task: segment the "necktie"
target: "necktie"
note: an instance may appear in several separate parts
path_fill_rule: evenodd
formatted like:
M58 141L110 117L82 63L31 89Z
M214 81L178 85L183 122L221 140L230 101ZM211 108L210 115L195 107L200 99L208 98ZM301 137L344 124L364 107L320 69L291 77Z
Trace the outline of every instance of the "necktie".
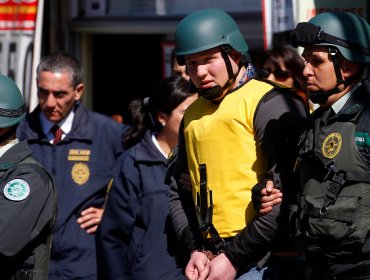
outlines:
M54 125L51 129L52 132L54 136L53 140L53 144L56 145L61 139L63 131L62 130L58 125Z

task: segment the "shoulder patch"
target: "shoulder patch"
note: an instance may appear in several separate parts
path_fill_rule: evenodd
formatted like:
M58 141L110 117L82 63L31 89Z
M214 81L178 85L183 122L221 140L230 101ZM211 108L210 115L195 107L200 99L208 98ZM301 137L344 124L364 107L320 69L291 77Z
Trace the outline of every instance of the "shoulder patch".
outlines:
M29 196L30 192L30 188L28 183L25 181L21 179L14 179L10 181L4 186L3 193L6 198L13 201L20 201L25 199Z

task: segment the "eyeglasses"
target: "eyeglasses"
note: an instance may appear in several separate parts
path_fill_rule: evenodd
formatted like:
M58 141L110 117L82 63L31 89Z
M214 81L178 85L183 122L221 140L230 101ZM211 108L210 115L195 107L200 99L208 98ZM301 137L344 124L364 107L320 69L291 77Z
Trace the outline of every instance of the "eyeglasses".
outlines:
M259 76L266 78L272 73L274 74L275 78L280 80L284 80L291 76L291 75L289 72L281 70L282 69L278 68L273 71L270 69L266 68L262 68L258 70Z

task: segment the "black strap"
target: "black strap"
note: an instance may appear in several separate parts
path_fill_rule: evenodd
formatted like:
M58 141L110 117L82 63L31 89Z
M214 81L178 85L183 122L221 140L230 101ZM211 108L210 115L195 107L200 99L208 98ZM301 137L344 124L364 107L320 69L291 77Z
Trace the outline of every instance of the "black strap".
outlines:
M215 248L216 252L213 252L217 254L224 250L225 242L220 236L218 232L214 226L212 222L213 208L212 191L207 189L207 179L206 164L199 164L200 184L200 189L198 197L198 207L197 207L199 211L198 216L199 222L199 226L203 236L203 238L207 238L209 233L211 238L211 242ZM208 194L209 196L209 202L208 199Z
M227 68L228 74L229 81L230 80L234 80L235 78L229 56L231 49L228 45L224 45L222 46L221 47L221 54L225 62Z
M199 207L200 210L199 217L200 226L203 233L207 233L209 229L208 230L208 225L209 221L207 221L207 217L208 207L207 186L206 164L200 164L199 166L200 180Z
M218 232L212 223L209 229L209 233L211 237L211 241L212 243L215 247L216 252L214 253L218 254L225 251L225 242L223 238L221 238Z
M327 168L330 172L327 174L331 176L331 181L329 184L322 206L320 210L320 214L325 215L327 212L327 207L335 202L344 185L346 181L345 179L345 175L344 171L339 171L336 167L333 160L327 165Z
M332 43L339 46L353 50L366 55L370 55L370 51L369 49L362 46L349 41L329 34L324 32L320 30L317 36L317 39L320 41L329 42L327 43Z
M330 161L326 168L329 170L328 174L325 179L330 178L330 183L328 187L326 195L321 209L320 210L321 215L327 213L327 207L335 202L339 194L343 188L345 183L349 181L356 182L370 182L370 172L365 171L361 172L357 171L347 172L339 170L335 167L334 161Z
M337 86L338 88L338 84L343 84L344 82L343 77L342 79L342 74L340 70L340 64L338 56L338 50L335 48L329 47L328 51L334 65L334 68L337 80ZM339 92L339 89L338 90Z

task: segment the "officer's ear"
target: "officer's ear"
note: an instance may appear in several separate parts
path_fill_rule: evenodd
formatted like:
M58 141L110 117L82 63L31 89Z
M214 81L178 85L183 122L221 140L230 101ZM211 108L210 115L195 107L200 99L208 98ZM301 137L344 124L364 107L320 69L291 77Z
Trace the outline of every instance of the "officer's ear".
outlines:
M358 73L359 69L359 65L356 63L346 60L342 60L341 64L341 68L342 74L345 80L346 79L349 77L353 76Z
M76 101L80 100L84 92L84 85L85 84L81 83L77 85L74 90L75 96L75 98L74 98Z

